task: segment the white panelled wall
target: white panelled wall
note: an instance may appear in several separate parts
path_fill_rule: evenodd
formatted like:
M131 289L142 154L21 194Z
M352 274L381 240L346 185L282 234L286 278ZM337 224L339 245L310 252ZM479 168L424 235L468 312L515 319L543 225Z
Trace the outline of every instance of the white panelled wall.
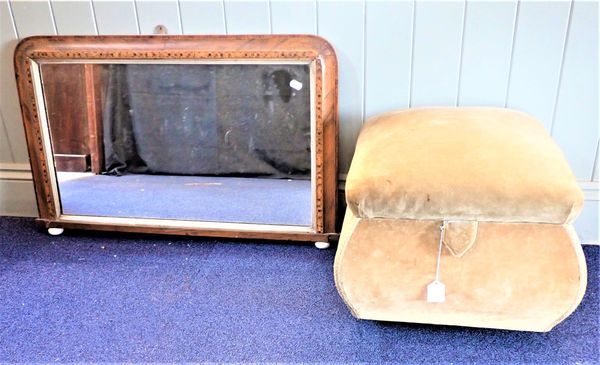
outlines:
M374 114L398 108L437 105L452 106L485 105L507 107L525 111L539 118L562 148L586 195L585 209L575 224L583 242L598 242L599 180L598 176L599 144L598 1L466 0L437 1L305 0L160 0L70 0L0 0L0 215L36 216L34 196L12 65L12 53L18 40L31 35L113 34L151 34L157 24L165 25L169 34L229 34L308 33L323 36L335 46L340 66L339 86L341 166L339 175L344 177L351 160L356 137L363 122Z

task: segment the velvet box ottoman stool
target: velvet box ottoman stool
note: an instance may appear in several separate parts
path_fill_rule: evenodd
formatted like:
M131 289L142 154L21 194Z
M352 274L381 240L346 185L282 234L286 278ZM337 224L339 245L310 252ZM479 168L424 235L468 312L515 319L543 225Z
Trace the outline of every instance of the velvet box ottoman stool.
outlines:
M425 323L533 331L548 331L574 311L582 299L587 281L585 261L580 243L571 223L581 210L583 195L562 153L541 124L526 114L505 109L489 108L425 108L394 112L375 117L366 123L360 134L346 184L347 209L334 266L336 288L356 318L376 320Z

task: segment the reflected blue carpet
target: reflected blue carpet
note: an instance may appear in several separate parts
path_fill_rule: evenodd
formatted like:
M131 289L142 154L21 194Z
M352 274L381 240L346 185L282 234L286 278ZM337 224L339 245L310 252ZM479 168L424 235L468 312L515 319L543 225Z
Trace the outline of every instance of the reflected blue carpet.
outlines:
M64 214L190 220L225 222L237 222L310 226L312 214L311 209L311 180L298 180L255 178L186 176L154 175L122 175L124 176L91 175L59 183L60 197Z
M599 246L584 246L589 273L588 289L582 303L572 316L548 333L524 333L482 329L361 321L352 318L336 291L332 275L334 249L320 251L311 246L276 244L257 241L233 242L223 240L67 231L64 236L52 237L35 229L32 219L0 218L0 362L289 362L442 363L598 363L599 329Z

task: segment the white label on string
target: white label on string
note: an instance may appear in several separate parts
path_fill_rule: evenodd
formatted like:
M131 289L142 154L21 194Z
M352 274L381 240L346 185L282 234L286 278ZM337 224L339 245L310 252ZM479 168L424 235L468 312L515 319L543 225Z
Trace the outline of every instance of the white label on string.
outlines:
M292 79L289 84L290 87L298 91L300 91L302 89L303 85L302 83L294 79Z
M427 302L432 303L441 303L445 302L445 285L441 282L436 280L432 282L427 286Z

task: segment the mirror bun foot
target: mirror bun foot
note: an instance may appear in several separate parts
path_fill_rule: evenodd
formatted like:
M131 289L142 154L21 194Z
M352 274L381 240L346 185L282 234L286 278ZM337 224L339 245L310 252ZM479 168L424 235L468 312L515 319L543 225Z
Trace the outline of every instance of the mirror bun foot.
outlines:
M63 234L64 230L63 228L59 228L53 227L55 228L49 228L47 229L48 233L49 234L53 236L57 236Z
M327 249L330 247L330 243L329 242L317 241L319 242L315 242L315 247L322 250Z

